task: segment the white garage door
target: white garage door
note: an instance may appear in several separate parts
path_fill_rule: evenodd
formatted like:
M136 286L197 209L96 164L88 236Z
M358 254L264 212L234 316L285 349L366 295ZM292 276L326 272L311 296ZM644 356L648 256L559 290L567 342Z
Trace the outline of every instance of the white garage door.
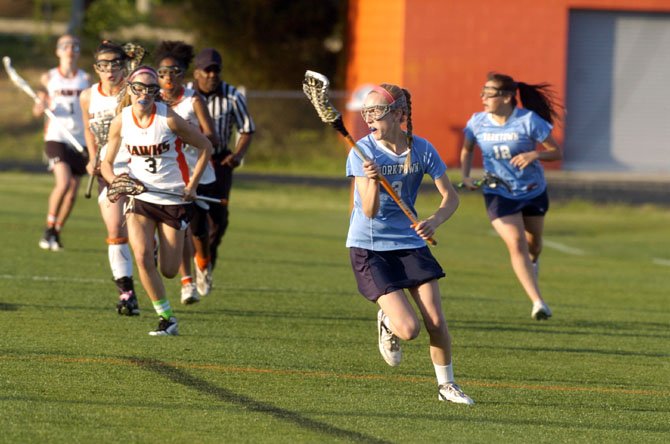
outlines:
M565 156L564 169L572 170L654 172L670 173L670 15L599 11L582 11L572 10L570 16L566 107Z

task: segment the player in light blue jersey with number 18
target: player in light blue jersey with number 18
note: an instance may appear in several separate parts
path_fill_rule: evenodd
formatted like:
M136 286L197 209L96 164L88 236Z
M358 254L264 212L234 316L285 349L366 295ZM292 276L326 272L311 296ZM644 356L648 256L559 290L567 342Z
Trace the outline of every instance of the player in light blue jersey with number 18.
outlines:
M538 260L542 247L542 237L545 215L549 206L543 169L539 161L553 161L562 159L561 149L551 135L553 120L558 117L556 111L557 105L548 84L532 85L514 81L509 75L490 73L481 93L484 112L475 113L464 128L465 139L461 154L461 165L464 185L469 189L476 189L473 179L469 177L472 163L474 145L478 145L482 153L484 170L499 181L498 186L483 188L487 212L494 228L504 241L508 249L515 274L533 303L531 318L538 320L545 320L552 316L552 312L541 296L538 284ZM523 108L517 107L516 94L518 90ZM542 151L535 150L538 143L545 147Z
M355 150L351 150L347 163L347 176L355 178L354 205L347 240L352 266L361 294L369 300L378 304L377 328L379 349L385 361L392 366L399 365L402 355L399 339L408 340L416 338L421 329L420 322L405 292L406 288L419 309L430 338L430 353L437 379L439 400L465 404L474 403L454 381L451 357L451 340L442 308L438 279L446 275L427 247L426 240L432 237L437 227L451 217L458 207L459 199L446 174L446 167L433 146L426 140L412 134L411 99L409 92L395 85L383 84L374 88L366 97L361 113L371 132L357 143L369 160L363 161ZM386 191L380 187L378 178L385 177L412 212L421 182L425 174L430 175L442 197L440 207L427 218L419 221L415 226ZM406 123L407 131L401 130L401 125Z

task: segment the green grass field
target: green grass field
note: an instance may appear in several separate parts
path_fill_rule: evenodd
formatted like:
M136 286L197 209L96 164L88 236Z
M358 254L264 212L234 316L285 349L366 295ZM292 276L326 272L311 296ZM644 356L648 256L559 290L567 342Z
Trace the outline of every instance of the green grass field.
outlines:
M375 307L357 294L344 243L348 222L348 190L287 186L239 181L233 191L231 225L223 245L212 294L195 306L180 307L177 280L166 282L180 322L180 337L154 338L146 335L157 323L143 290L139 290L142 315L138 318L120 318L114 311L116 297L107 262L104 229L94 201L81 199L63 233L64 253L44 252L38 248L51 181L50 175L0 174L0 326L0 442L270 442L289 443L300 442L667 442L670 431L670 236L670 210L652 207L598 206L582 202L554 203L546 222L546 245L542 260L541 286L555 316L544 324L530 320L530 304L515 280L502 242L492 234L479 194L464 194L458 213L437 232L438 245L433 251L449 275L440 282L453 338L455 370L459 384L478 402L470 407L438 402L425 331L415 341L404 343L405 359L398 368L389 368L377 353ZM437 204L437 194L423 194L418 209L424 215Z

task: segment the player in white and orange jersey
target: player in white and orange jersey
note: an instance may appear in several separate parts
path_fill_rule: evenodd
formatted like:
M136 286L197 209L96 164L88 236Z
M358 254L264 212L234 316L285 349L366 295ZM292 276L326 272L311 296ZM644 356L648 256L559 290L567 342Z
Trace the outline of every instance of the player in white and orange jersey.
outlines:
M121 45L105 40L97 48L94 55L95 59L94 68L99 77L99 81L83 92L80 101L85 127L85 133L90 160L87 168L90 174L97 174L97 160L104 157L110 123L117 113L117 109L125 86L124 80L126 72L125 68L130 58ZM138 316L140 312L134 288L132 255L128 243L128 234L123 215L123 206L128 200L124 197L116 202L111 202L106 196L107 183L98 175L99 194L97 199L101 215L107 231L107 242L108 257L113 279L117 287L119 295L116 308L119 315ZM118 175L126 170L128 159L127 154L119 154L115 162L115 171Z
M39 243L40 248L53 251L61 250L60 232L70 214L75 202L81 177L86 173L87 153L79 153L70 143L64 133L62 128L66 129L81 145L85 145L81 112L78 104L80 93L89 86L89 75L77 67L80 51L79 39L66 33L57 40L56 54L59 60L59 65L43 74L40 80L43 90L36 92L41 102L36 102L33 108L33 114L38 117L44 113L45 108L51 110L58 122L47 119L45 123L45 152L48 159L49 169L53 172L55 183L48 200L48 212L45 232Z
M162 41L155 53L161 91L161 99L183 118L195 127L200 129L214 146L218 146L218 138L214 130L214 124L203 98L193 90L184 86L184 76L194 56L193 46L180 41ZM212 275L212 267L210 255L208 214L209 206L206 202L197 201L194 207L194 215L186 234L183 262L180 268L181 280L181 302L186 305L200 301L198 295L208 295L211 289ZM209 162L197 190L197 195L212 196L216 194L214 187L216 178L213 166ZM190 169L194 168L197 159L197 150L186 145L183 151ZM193 259L196 263L196 284L191 275Z
M178 273L183 251L184 231L188 226L197 187L211 155L212 146L209 140L196 128L184 120L165 104L155 100L159 93L158 76L155 70L147 66L140 66L127 77L127 93L132 103L111 121L106 157L101 161L101 173L112 189L117 175L114 171L114 161L121 146L131 155L128 165L130 177L143 183L147 190L131 198L126 215L130 243L133 251L143 286L160 318L158 328L149 333L154 336L178 335L177 321L167 298L164 284L154 259L154 234L159 234L159 265L161 274L171 279ZM191 173L184 156L183 148L184 142L200 150L197 162ZM179 196L161 194L160 191L177 192Z

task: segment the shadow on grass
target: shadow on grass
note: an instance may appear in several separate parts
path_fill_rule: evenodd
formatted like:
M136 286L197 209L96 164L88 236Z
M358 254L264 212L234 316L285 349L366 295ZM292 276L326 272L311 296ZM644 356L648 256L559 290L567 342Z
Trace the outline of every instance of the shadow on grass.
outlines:
M367 443L386 443L386 441L360 433L343 429L321 422L310 419L298 413L265 403L212 384L204 380L195 377L166 363L156 360L127 357L129 361L141 368L151 371L176 383L209 396L213 396L222 401L236 405L246 410L270 416L278 420L292 424L303 429L341 439Z
M15 304L5 303L0 302L0 311L16 311L19 309L19 305Z

